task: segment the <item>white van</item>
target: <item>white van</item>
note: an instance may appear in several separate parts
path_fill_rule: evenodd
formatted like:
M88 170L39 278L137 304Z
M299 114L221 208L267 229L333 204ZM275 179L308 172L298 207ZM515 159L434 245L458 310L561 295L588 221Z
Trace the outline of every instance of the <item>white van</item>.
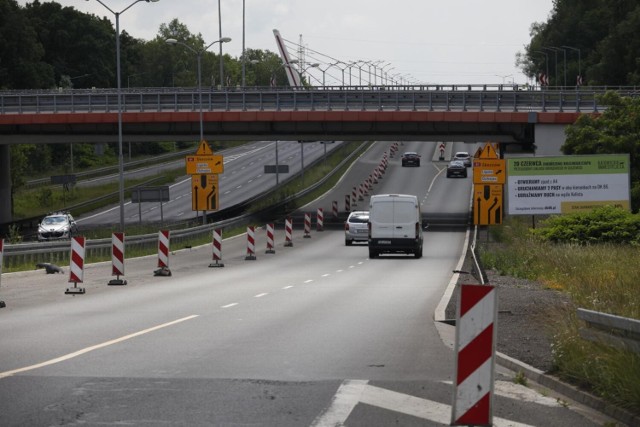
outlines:
M374 258L383 253L402 253L413 254L417 258L422 257L423 249L423 240L422 219L418 200L415 195L397 194L386 194L370 196L368 231L369 257Z

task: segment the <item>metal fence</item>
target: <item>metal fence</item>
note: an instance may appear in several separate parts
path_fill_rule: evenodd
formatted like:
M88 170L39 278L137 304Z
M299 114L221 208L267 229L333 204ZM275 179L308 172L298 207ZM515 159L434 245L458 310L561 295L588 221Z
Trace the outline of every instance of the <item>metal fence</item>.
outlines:
M200 101L200 94L196 88L165 88L123 89L121 93L123 112L168 112L197 111L201 108L206 111L436 111L484 111L597 112L603 107L598 103L597 96L610 89L599 88L528 90L507 90L500 87L469 86L433 87L360 87L279 89L269 88L247 88L243 90L220 90L208 88L202 91L202 105ZM118 94L115 89L85 90L0 92L0 114L89 113L113 113L118 111ZM640 93L640 88L632 87L611 88L624 96L637 97Z

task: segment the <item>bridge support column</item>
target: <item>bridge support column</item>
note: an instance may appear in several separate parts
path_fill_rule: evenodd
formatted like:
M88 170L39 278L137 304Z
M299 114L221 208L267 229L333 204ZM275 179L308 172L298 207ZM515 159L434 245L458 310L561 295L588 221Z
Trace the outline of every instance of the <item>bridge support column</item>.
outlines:
M12 221L12 211L11 184L10 161L10 152L9 145L0 145L0 200L3 201L0 205L0 223L7 223Z

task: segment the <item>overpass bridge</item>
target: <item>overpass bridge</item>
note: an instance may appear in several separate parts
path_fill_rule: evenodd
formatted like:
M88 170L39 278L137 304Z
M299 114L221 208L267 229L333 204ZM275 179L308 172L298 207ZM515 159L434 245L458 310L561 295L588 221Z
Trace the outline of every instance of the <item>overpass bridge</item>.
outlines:
M149 88L121 89L121 108L116 89L8 91L0 91L0 199L10 200L9 145L24 143L95 143L118 141L119 110L121 110L122 133L127 142L197 140L199 136L201 119L206 140L357 140L494 141L504 144L532 144L539 140L564 140L564 127L574 122L580 114L597 114L603 109L596 97L608 90L615 90L624 96L639 96L637 87L595 88L547 88L543 90L524 90L519 86L460 85L452 86L431 86L393 86L270 88L228 88L220 90L212 88ZM7 220L6 203L0 218Z

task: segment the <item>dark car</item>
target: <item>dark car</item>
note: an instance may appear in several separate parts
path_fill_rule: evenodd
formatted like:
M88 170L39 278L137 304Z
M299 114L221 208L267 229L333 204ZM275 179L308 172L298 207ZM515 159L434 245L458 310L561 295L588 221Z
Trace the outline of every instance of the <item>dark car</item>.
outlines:
M415 152L405 152L402 156L401 160L402 162L402 167L406 166L411 165L420 167L420 155Z
M446 174L447 178L455 176L460 176L466 178L467 176L467 168L464 163L460 160L452 160L448 165Z

